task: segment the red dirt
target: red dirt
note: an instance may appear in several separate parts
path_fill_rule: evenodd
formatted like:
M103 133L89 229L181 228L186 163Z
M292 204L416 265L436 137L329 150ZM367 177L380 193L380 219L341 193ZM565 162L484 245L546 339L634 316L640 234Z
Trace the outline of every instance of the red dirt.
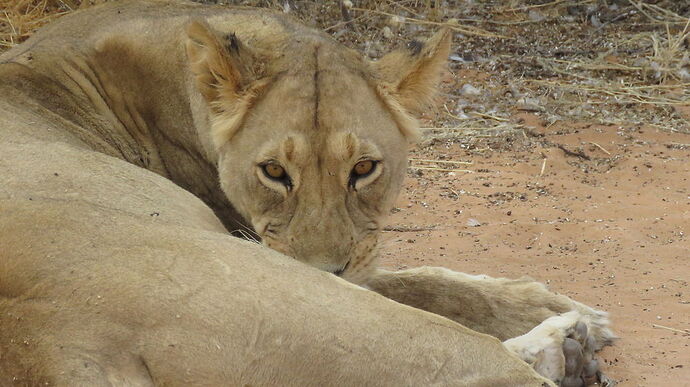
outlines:
M462 272L514 278L526 275L548 284L551 290L562 293L587 304L610 312L614 329L621 339L600 353L605 373L625 386L690 386L690 335L654 326L662 326L682 330L690 327L690 147L690 135L644 128L558 123L546 129L534 116L524 115L525 124L534 128L529 139L518 139L503 150L467 150L456 144L438 144L412 153L414 158L473 161L467 168L476 173L423 171L422 176L411 172L388 224L400 228L417 227L434 229L419 231L389 231L384 233L382 265L394 269L426 265L442 266ZM569 150L580 150L592 160L566 154L557 144ZM472 218L482 223L472 228L466 224Z

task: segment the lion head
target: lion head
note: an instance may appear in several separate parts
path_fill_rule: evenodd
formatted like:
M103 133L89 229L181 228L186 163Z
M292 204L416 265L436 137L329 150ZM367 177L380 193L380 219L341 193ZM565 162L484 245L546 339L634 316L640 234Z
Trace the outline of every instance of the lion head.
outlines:
M414 42L373 62L316 31L286 38L275 37L271 50L256 48L232 34L220 34L205 23L194 21L187 28L187 54L196 84L209 107L212 137L218 156L218 169L221 186L233 206L249 221L266 246L318 268L337 274L355 283L365 283L376 256L377 240L382 220L392 206L401 186L406 169L407 149L417 136L417 122L411 114L429 105L450 49L450 32L441 30L425 43Z

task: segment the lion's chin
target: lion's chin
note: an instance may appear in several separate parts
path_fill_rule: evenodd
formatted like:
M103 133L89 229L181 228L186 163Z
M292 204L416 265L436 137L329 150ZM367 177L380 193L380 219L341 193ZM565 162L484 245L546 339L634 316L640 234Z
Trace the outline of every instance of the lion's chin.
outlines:
M261 235L262 241L262 245L298 261L322 271L328 272L347 281L357 285L365 287L366 284L370 279L375 269L377 258L376 254L371 253L360 257L355 257L350 260L343 266L339 264L313 263L295 256L290 249L289 245L280 241L267 236ZM374 248L369 250L378 250Z
M361 264L357 264L357 260L353 260L354 263L348 266L339 276L349 282L366 288L367 284L371 278L375 268L374 262L377 260L372 256L360 260Z

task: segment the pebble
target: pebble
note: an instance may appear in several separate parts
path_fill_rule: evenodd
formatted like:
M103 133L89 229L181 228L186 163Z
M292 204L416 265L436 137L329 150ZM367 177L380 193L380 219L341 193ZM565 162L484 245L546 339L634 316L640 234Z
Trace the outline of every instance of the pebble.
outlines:
M467 96L474 96L481 95L481 90L477 88L470 84L465 84L460 91L461 94Z
M473 218L469 218L466 223L467 226L470 227L477 227L481 226L481 222Z

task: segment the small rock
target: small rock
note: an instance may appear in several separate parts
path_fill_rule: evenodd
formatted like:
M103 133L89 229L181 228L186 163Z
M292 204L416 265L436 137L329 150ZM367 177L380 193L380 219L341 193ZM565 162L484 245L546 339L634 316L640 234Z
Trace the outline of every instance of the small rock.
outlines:
M545 18L545 16L539 12L535 10L530 10L528 13L528 15L529 19L535 22L540 22L544 20Z
M634 67L644 67L649 66L649 60L645 58L636 58L632 63Z
M517 109L525 111L536 111L534 112L544 111L544 109L541 105L541 101L539 99L535 98L526 97L522 97L517 100Z
M461 94L467 96L474 96L479 95L481 94L481 90L475 87L470 84L465 84L460 91Z
M388 24L394 27L398 27L399 26L405 22L405 19L401 16L399 16L395 15L397 16L393 16L388 20Z
M470 227L477 227L481 226L481 222L473 218L469 218L466 223L467 226Z
M603 24L600 20L598 16L599 15L593 14L590 17L590 21L593 26L597 28L599 28L603 26Z

